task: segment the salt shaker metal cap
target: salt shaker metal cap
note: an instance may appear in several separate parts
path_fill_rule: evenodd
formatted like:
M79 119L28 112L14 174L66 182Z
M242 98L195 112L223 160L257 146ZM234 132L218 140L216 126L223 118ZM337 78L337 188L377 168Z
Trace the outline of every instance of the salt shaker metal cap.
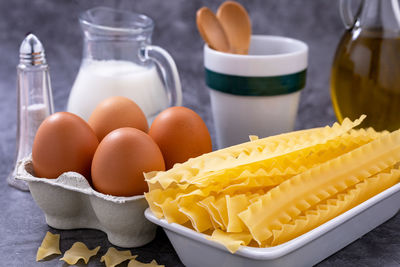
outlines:
M27 191L29 190L25 182L15 179L17 168L17 163L30 154L32 150L32 145L36 132L42 121L54 111L49 71L45 56L45 51L43 46L39 39L33 34L28 34L21 44L20 49L20 61L17 67L17 81L18 109L17 142L16 165L8 178L9 184L19 189Z
M33 65L39 65L46 64L45 53L44 48L42 44L38 38L33 34L28 34L21 44L19 54L20 52L20 64Z

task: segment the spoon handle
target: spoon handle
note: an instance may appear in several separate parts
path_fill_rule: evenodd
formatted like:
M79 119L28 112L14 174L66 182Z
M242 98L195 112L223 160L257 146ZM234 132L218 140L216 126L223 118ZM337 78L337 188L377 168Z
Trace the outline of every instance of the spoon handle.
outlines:
M201 36L206 43L213 49L223 52L231 52L231 47L224 29L215 15L210 9L206 7L202 7L197 11L196 16L196 22L198 30Z

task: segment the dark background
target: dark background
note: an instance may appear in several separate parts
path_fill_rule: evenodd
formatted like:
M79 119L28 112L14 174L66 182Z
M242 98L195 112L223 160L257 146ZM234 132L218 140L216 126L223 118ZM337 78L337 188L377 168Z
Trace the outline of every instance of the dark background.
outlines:
M30 195L14 189L6 185L6 178L14 163L16 135L16 75L15 68L18 63L18 54L19 46L27 32L34 32L45 46L48 62L50 66L54 101L56 111L65 110L69 92L79 68L82 50L82 37L78 22L78 14L88 8L100 5L123 8L145 14L153 18L156 26L153 35L153 44L161 46L171 53L179 68L183 90L183 104L199 113L206 122L214 139L214 128L211 116L209 98L203 81L202 42L197 31L195 23L195 14L197 9L205 5L215 11L222 1L154 0L117 1L73 0L18 0L8 1L2 0L0 4L0 155L1 162L0 169L0 257L0 266L33 266L37 248L49 227L45 223L43 214L34 203ZM320 126L333 123L335 119L329 95L329 81L330 69L335 50L344 28L340 20L337 1L307 0L251 0L242 2L250 14L254 33L288 36L305 41L309 46L309 63L307 84L302 93L296 127L298 129ZM370 266L398 266L400 262L400 218L394 218L346 248L324 261L321 266L341 266L345 265ZM147 262L154 258L160 263L169 266L180 266L179 260L163 233L159 231L157 239L147 246L131 250L140 255L139 259ZM71 246L73 242L83 240L91 247L102 245L99 255L89 265L95 266L100 257L110 245L102 232L90 230L68 231L57 231L51 228L51 232L61 232L61 248L63 252ZM63 266L56 258L48 262L37 263L38 266Z

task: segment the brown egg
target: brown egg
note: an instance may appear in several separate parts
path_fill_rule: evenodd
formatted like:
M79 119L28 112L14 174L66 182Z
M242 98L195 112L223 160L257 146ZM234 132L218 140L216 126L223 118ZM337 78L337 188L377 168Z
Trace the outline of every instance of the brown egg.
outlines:
M156 117L149 130L149 134L159 146L163 154L166 166L167 169L172 168L175 163L181 163L186 161L189 159L212 151L212 144L210 135L206 125L200 116L189 108L181 107L172 107L163 111Z
M137 129L125 127L115 130L108 134L100 143L93 158L92 167L92 179L94 188L101 193L117 196L127 196L140 195L148 191L148 186L144 179L143 173L153 171L161 171L165 170L165 166L161 151L149 135Z
M32 157L34 172L37 177L56 178L64 172L72 171L80 173L90 181L90 170L92 158L99 143L95 134L88 124L82 119L76 115L66 112L59 112L50 116L44 120L38 129L33 144L32 153Z
M148 129L148 124L145 115L138 105L135 102L128 98L120 96L114 96L106 99L99 103L95 109L92 113L88 121L89 125L91 126L100 141L109 133L114 130L119 128L126 127L130 127L138 129L147 133Z

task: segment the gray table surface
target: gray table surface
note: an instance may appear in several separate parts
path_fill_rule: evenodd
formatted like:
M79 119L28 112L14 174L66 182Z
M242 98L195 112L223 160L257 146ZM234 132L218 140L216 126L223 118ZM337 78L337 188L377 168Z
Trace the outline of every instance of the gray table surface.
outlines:
M50 260L36 263L35 259L36 251L47 231L61 234L61 251L65 251L76 241L83 241L90 247L101 246L100 253L90 261L90 266L103 266L99 259L111 245L103 232L92 230L80 230L60 231L47 226L42 212L36 205L29 193L19 191L7 186L6 178L13 167L15 154L16 120L16 104L15 67L18 61L18 47L27 32L34 32L44 42L50 67L56 111L64 110L70 89L79 68L81 53L81 36L77 18L78 14L85 9L98 5L116 6L146 14L154 18L156 25L153 42L165 48L172 54L179 68L184 92L184 105L193 109L201 115L206 122L214 139L214 127L211 116L209 98L203 82L202 51L202 42L195 28L194 16L197 9L205 4L215 10L222 1L192 1L178 0L164 1L156 0L118 1L26 0L0 1L0 142L0 212L0 266L65 266L57 257ZM295 1L253 0L245 3L252 19L254 33L263 34L283 35L300 39L308 43L310 49L309 66L307 85L302 94L296 126L297 130L334 123L335 119L329 96L329 72L336 45L343 31L337 9L337 1L321 1L309 0ZM400 216L398 215L332 256L321 262L318 266L400 266ZM182 266L174 250L164 233L159 229L155 240L146 246L132 249L133 253L139 255L139 260L147 262L153 259L167 266Z

